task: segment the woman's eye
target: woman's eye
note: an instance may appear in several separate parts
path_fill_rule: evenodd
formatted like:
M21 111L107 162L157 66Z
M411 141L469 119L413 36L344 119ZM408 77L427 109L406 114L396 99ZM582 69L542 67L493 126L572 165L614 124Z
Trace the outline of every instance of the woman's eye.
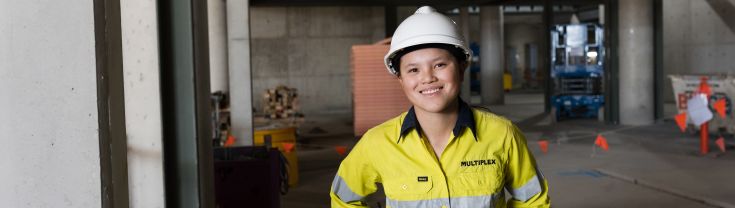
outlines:
M410 68L412 69L408 69L409 74L410 73L416 72L419 70L415 68Z
M436 68L442 68L446 66L446 64L442 64L444 63L440 64L436 64L435 67Z

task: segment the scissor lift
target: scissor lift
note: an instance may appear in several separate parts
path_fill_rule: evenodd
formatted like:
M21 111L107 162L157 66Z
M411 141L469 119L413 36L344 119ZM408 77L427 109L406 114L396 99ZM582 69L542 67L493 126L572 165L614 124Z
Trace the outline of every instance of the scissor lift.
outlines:
M552 122L567 118L594 118L603 119L604 100L602 83L604 72L603 64L605 56L603 42L603 28L596 24L567 24L554 26L551 32L552 48L551 52L552 62L551 75L554 85L551 98L552 114Z

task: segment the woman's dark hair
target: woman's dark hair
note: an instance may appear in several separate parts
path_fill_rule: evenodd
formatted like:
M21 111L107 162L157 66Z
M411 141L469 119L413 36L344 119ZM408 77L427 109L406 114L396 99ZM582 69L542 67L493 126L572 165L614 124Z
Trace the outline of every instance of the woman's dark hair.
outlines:
M391 61L393 66L396 70L397 76L400 76L400 60L404 55L416 50L428 48L436 48L443 49L447 51L454 56L460 66L467 64L467 56L470 54L466 54L463 49L453 45L448 44L436 43L431 43L427 44L423 44L412 46L402 49L396 53L394 57Z

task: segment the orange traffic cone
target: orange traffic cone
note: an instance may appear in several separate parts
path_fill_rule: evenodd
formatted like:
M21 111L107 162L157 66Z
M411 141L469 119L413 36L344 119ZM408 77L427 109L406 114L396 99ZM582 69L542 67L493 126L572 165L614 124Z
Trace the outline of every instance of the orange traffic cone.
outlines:
M595 141L595 145L596 145L602 148L603 150L608 151L609 146L605 138L600 134L599 133Z
M714 103L713 106L713 107L716 111L720 117L724 119L726 116L726 103L725 99L720 99Z
M548 141L546 140L540 140L542 141L538 141L539 146L543 153L547 153L548 151Z
M686 113L682 113L675 116L675 120L677 124L683 133L684 131L685 133L686 127L687 115Z
M294 149L295 144L293 143L281 143L283 144L284 152L289 153Z
M339 155L344 156L345 156L347 149L347 147L345 146L335 146L335 150Z
M222 146L227 147L229 147L234 145L235 141L236 140L234 136L230 135L229 134L226 140L224 145Z
M717 142L715 142L717 146L718 146L721 151L722 152L724 153L726 149L725 148L725 142L723 137L719 137L716 141Z

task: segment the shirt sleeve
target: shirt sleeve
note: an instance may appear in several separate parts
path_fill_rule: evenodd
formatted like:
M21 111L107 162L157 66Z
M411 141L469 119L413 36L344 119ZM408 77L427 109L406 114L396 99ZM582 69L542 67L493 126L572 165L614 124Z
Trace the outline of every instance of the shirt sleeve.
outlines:
M508 138L508 154L507 158L508 164L506 167L505 188L513 196L508 202L509 207L550 207L550 200L548 194L548 184L543 175L539 170L533 155L528 149L525 138L518 128L511 124L508 134L508 136L513 138Z
M333 181L330 193L331 203L331 207L368 207L364 200L367 195L374 193L377 189L376 182L380 181L379 175L373 166L367 151L362 147L365 146L363 138L353 149L342 162Z

